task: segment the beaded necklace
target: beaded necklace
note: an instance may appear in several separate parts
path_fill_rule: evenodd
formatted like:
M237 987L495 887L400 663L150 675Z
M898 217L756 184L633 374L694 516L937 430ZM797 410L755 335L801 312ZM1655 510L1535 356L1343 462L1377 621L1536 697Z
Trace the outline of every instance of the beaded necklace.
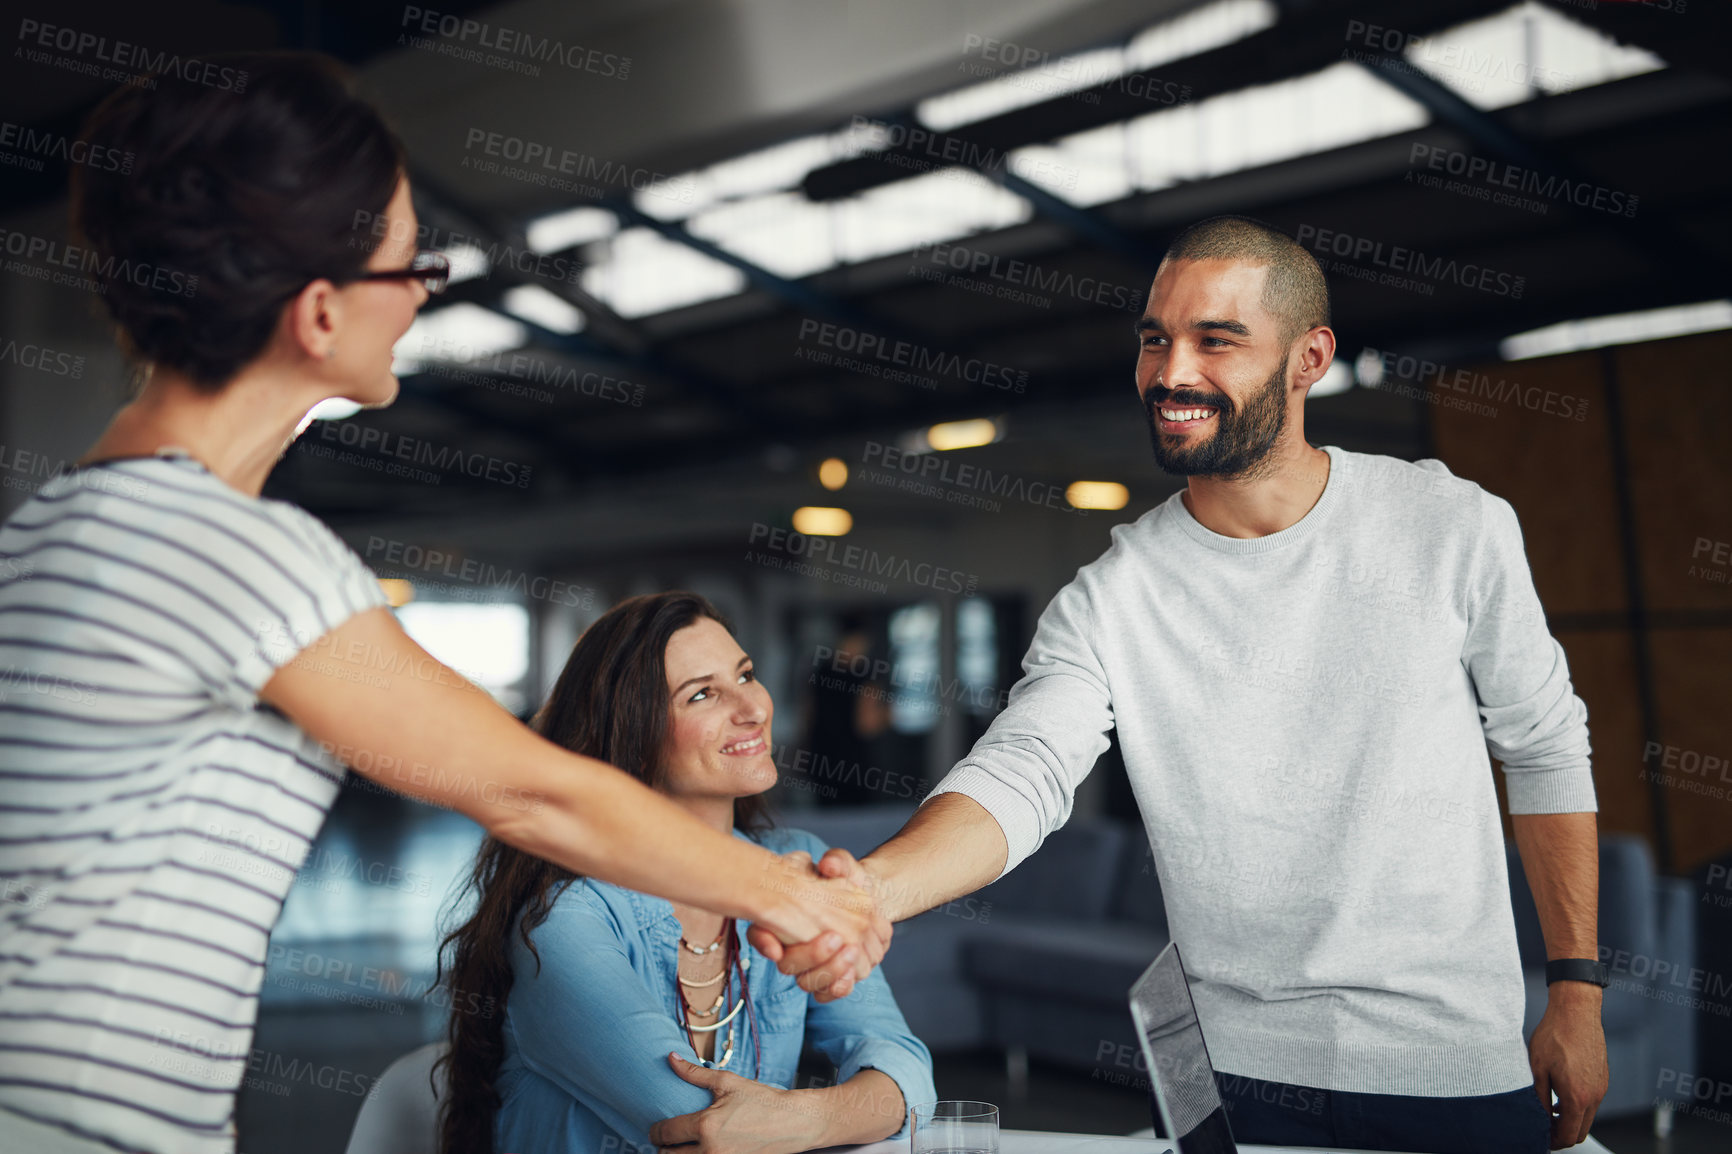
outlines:
M681 1024L698 1064L711 1069L725 1069L732 1060L736 1030L735 1020L743 1008L746 1012L754 1053L752 1078L756 1079L761 1065L759 1034L750 997L747 975L751 959L739 950L734 930L734 919L727 918L717 941L704 948L693 947L681 937L679 946L699 955L711 953L725 942L724 967L718 978L689 983L678 977L678 950L676 956L674 993L677 1006L681 1007ZM730 1010L711 1025L695 1026L691 1023L691 1012L680 985L709 986L718 980L729 979L736 973L739 979L739 997ZM698 1055L695 1034L719 1032L725 1025L727 1029L720 1058L705 1059ZM709 1013L716 1013L722 1009L735 984L728 980Z

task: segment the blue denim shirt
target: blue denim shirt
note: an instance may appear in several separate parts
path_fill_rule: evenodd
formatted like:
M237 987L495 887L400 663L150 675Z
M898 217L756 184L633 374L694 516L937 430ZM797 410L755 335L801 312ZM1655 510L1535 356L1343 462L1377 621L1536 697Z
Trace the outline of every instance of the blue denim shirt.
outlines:
M497 1085L503 1102L495 1126L496 1149L505 1154L633 1154L640 1146L651 1152L647 1131L656 1121L701 1110L711 1105L712 1093L678 1078L666 1061L669 1051L697 1060L677 1017L675 982L680 925L667 901L585 877L562 890L545 921L531 933L541 957L540 970L516 933L510 939L515 980L505 1008L504 1057ZM753 1016L741 1011L730 1072L789 1089L804 1043L834 1062L841 1083L867 1067L886 1073L902 1091L906 1135L906 1107L936 1099L930 1052L910 1031L879 968L845 998L821 1004L745 942L747 923L735 922L756 1024L760 1067L753 1071ZM799 830L772 830L753 839L778 853L804 849L816 860L828 847L814 835Z

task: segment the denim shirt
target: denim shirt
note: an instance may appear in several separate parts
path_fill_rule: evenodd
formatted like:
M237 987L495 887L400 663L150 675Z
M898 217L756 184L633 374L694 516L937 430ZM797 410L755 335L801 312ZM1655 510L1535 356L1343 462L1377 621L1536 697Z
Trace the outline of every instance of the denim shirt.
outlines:
M711 1092L680 1079L666 1060L670 1051L694 1062L697 1058L680 1024L676 976L681 928L669 901L584 877L567 886L554 901L547 920L530 933L541 957L540 971L515 930L510 939L515 980L505 1006L503 1060L497 1084L502 1103L495 1125L495 1148L503 1154L632 1154L652 1150L647 1131L656 1121L703 1110L713 1102ZM736 921L738 948L746 969L750 1009L738 1015L730 1072L790 1089L804 1044L833 1061L841 1083L865 1068L879 1069L902 1091L905 1137L908 1106L936 1099L929 1050L911 1033L879 968L844 998L821 1004L746 942L747 923ZM776 829L755 837L734 833L780 853L804 849L817 860L828 847L811 833ZM717 1060L725 1047L725 1027L714 1045ZM760 1065L753 1070L755 1036Z

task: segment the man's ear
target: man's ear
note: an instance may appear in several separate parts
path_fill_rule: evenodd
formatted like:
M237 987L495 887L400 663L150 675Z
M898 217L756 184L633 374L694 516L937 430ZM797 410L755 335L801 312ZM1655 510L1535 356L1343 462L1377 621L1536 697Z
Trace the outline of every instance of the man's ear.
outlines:
M1296 383L1308 388L1322 378L1332 363L1336 350L1335 334L1328 326L1318 326L1309 330L1301 339L1299 350L1299 364Z

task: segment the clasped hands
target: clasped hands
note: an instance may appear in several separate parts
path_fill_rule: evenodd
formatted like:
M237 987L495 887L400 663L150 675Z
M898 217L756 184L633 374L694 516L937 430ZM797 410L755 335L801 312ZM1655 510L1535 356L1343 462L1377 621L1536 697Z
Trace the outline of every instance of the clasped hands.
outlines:
M882 886L880 880L845 850L832 848L817 863L803 850L776 857L778 874L769 886L783 897L774 916L759 919L748 932L748 942L787 975L798 975L798 985L825 1003L845 996L881 962L892 938L892 925L881 906Z

